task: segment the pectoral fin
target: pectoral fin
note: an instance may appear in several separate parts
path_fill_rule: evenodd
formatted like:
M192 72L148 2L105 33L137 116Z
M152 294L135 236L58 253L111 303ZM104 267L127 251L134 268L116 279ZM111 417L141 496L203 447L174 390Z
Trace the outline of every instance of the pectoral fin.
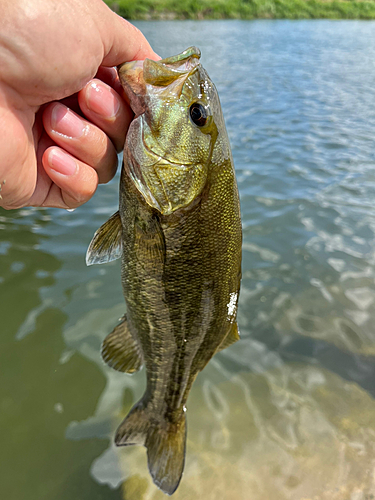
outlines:
M111 367L119 371L129 373L133 373L139 370L142 365L142 361L139 349L129 330L125 315L122 320L106 338L103 342L101 352L103 360Z
M146 223L140 219L136 218L134 226L134 237L136 253L140 262L147 263L152 263L154 268L159 264L164 262L166 250L164 236L160 226L160 222L153 217L149 219Z
M96 232L88 248L86 256L86 264L88 265L106 263L117 259L121 257L122 247L122 240L121 242L122 230L121 221L119 212L114 213Z
M224 349L228 347L240 339L237 322L234 322L231 327L229 331L218 348L216 352L219 352Z

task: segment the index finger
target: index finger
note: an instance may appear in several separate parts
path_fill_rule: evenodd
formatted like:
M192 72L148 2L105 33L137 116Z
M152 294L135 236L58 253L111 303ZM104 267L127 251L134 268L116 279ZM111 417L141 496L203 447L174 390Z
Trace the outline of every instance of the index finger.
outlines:
M111 11L108 6L110 14L102 25L106 33L102 33L102 38L104 45L104 55L102 63L103 66L116 66L124 62L135 60L142 60L146 58L156 60L161 59L153 50L145 37L140 30L126 20Z

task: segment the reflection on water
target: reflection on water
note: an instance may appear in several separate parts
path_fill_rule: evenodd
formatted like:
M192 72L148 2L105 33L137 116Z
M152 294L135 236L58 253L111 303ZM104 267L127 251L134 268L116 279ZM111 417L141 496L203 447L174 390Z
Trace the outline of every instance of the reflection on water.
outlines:
M375 459L375 336L373 327L375 316L375 208L374 141L375 132L374 85L375 34L373 22L233 21L225 22L172 22L138 23L162 57L177 53L193 43L202 49L204 64L219 89L237 170L241 199L244 231L243 280L238 316L243 340L216 356L198 377L188 402L188 439L186 469L175 499L278 500L369 500L375 497L374 463ZM99 356L100 343L124 312L118 262L86 268L83 257L94 231L117 209L117 180L100 188L94 200L72 213L60 210L24 210L0 213L1 367L0 422L3 432L0 490L2 498L37 500L105 499L145 500L166 498L150 483L144 447L117 449L112 444L114 430L135 401L144 393L145 373L127 377L104 366Z

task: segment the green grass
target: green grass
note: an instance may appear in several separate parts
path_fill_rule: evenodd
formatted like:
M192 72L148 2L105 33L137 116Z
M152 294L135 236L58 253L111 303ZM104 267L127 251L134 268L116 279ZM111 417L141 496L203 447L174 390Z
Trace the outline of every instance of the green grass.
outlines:
M254 19L258 18L273 19L282 18L295 19L375 19L375 0L365 0L361 1L355 0L107 0L107 4L115 11L127 19Z

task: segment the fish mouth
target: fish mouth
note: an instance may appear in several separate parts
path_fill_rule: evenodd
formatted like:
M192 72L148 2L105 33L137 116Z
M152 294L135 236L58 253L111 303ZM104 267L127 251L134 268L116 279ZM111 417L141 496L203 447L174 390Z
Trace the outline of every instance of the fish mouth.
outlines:
M147 94L147 86L150 85L154 87L154 92L162 94L165 89L169 95L174 94L179 98L184 83L189 76L195 71L200 64L201 51L196 47L192 46L184 51L180 54L157 61L146 59L143 61L133 61L124 63L118 66L118 72L121 83L129 99L130 105L136 117L143 113L146 109L145 98Z
M201 52L197 47L193 46L175 56L166 58L156 61L149 59L142 61L133 61L124 63L118 66L118 73L122 82L122 78L133 80L135 85L140 83L140 76L142 76L145 83L157 86L166 86L187 73L190 73L200 62ZM144 74L140 75L141 71Z
M129 175L148 205L156 209L163 215L169 215L178 209L188 206L197 194L195 189L197 177L202 186L206 175L204 165L189 162L179 163L175 162L176 158L168 159L168 152L163 155L149 149L145 136L147 122L142 115L148 112L150 101L154 95L162 99L180 98L184 84L189 77L199 69L201 52L195 47L191 47L180 54L157 61L150 60L126 62L118 67L119 78L123 87L135 116L128 133L125 149L128 163L126 167ZM137 143L141 139L143 150ZM153 136L152 129L146 132Z

